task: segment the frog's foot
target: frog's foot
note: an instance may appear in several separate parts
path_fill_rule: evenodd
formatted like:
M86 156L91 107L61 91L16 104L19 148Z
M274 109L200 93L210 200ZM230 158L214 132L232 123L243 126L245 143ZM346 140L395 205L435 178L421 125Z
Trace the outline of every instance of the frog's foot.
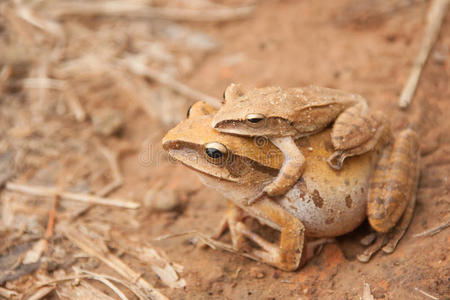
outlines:
M306 255L302 255L305 247L304 239L305 233L305 228L301 221L289 213L275 202L268 199L263 199L246 209L246 213L262 216L260 221L262 221L273 229L281 231L279 245L272 244L249 230L244 223L237 221L229 222L228 225L231 233L234 229L236 236L241 240L246 238L258 245L260 249L256 249L247 243L241 248L239 243L235 246L225 244L215 240L208 239L204 239L205 243L214 248L218 248L269 264L280 269L287 271L295 271L305 260Z
M368 201L368 217L370 225L383 237L379 239L357 259L364 262L369 260L374 253L383 247L383 252L388 253L392 253L409 226L414 211L419 168L418 164L419 154L419 148L417 136L413 130L408 129L401 132L393 145L384 149L371 180Z
M372 244L376 239L377 236L375 232L371 232L362 238L361 237L360 244L364 246L368 246Z
M341 170L344 160L348 157L359 155L372 150L377 146L384 144L391 140L391 135L390 128L388 123L380 112L369 113L364 104L359 104L349 108L338 117L332 129L331 138L333 145L336 150L328 159L328 164L334 169Z
M321 252L323 248L326 244L335 243L337 239L331 238L318 238L318 239L311 241L307 242L304 250L306 258L305 260L307 261Z
M238 250L242 248L244 242L244 238L241 233L236 230L236 224L242 220L244 216L244 214L242 210L234 204L228 200L227 205L227 209L225 214L221 221L219 226L216 231L212 236L212 238L217 240L229 229L232 243L232 247L236 250Z
M414 212L415 200L412 200L408 205L401 219L397 225L387 234L383 233L377 233L379 234L371 233L367 237L375 237L376 239L375 243L368 248L361 254L357 256L358 260L361 262L368 262L373 255L379 250L382 249L383 252L387 254L393 253L398 243L408 228ZM368 244L372 243L374 239L369 239L367 238ZM365 236L361 242L366 238Z
M389 242L382 248L383 252L388 254L394 251L398 243L405 233L408 228L412 218L414 212L416 195L414 193L413 197L406 208L399 222L393 229L390 233Z
M240 232L243 235L248 238L264 250L254 249L251 250L250 255L258 260L268 263L272 265L276 264L281 261L280 256L280 248L273 244L265 240L258 235L247 228L241 221L236 224L236 230Z
M331 154L327 160L327 161L330 167L336 170L340 170L342 168L343 164L344 161L347 156L343 155L343 152L345 151L335 151L332 155Z
M236 224L236 230L238 231L244 236L259 246L261 249L252 248L247 252L242 254L249 258L266 263L286 271L294 271L301 265L306 262L307 256L303 253L306 249L304 241L304 226L299 222L291 227L285 227L281 229L280 245L277 245L269 242L247 228L241 221Z
M388 239L386 234L378 234L378 236L374 244L373 244L369 247L362 253L358 255L357 254L357 259L361 262L368 262L372 256L388 242Z

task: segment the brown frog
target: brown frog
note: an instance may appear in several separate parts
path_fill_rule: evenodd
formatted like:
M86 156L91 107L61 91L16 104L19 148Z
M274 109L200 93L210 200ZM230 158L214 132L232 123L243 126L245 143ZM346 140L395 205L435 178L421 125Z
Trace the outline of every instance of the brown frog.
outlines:
M335 151L331 139L331 130L327 129L298 141L298 145L308 162L301 179L278 201L273 201L266 196L251 206L247 206L247 199L258 193L276 177L283 163L283 155L279 149L270 143L257 146L251 138L222 133L210 127L213 115L207 115L213 111L207 104L199 102L190 109L189 117L167 133L163 140L163 146L170 156L195 171L204 184L217 190L229 200L227 212L216 236L218 238L229 227L232 246L215 241L215 246L238 253L288 271L292 271L298 268L302 261L305 237L334 237L353 231L367 216L371 225L380 235L376 242L358 257L361 261L368 261L373 254L382 247L384 252L391 253L408 227L413 213L418 174L418 146L416 133L409 129L402 131L392 144L390 134L384 134L373 149L364 154L349 158L340 171L330 168L327 162L328 157ZM248 215L281 232L279 245L268 242L252 231L242 222L243 215ZM245 238L252 240L261 248L243 252Z
M322 131L334 122L331 134L331 140L335 150L328 159L330 166L335 169L341 169L345 158L365 153L373 149L382 135L389 131L381 113L370 111L364 98L359 95L329 88L314 86L284 89L277 87L271 87L248 89L236 84L231 84L225 91L223 105L215 115L213 119L212 126L221 132L247 136L265 136L284 153L284 162L278 176L264 188L263 192L249 201L251 203L265 194L273 197L285 194L297 181L301 176L306 163L303 153L295 144L294 140L306 136Z

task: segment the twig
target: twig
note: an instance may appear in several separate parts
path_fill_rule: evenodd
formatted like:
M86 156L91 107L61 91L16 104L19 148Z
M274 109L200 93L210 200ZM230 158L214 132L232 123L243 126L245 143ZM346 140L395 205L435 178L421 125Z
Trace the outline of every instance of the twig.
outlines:
M58 278L41 283L31 289L32 290L37 290L49 285L53 285L61 282L68 281L73 281L71 280L77 281L81 279L88 279L97 280L96 276L97 277L101 276L112 281L118 282L119 283L130 289L131 291L137 295L139 299L142 299L147 300L144 295L143 297L141 292L138 291L136 294L136 288L130 288L129 284L126 282L122 280L109 276L97 274L94 275L85 275L67 276Z
M47 281L43 283L41 283L37 286L33 288L35 289L44 286L61 282L66 281L76 280L83 279L90 279L95 280L95 277L101 277L112 281L121 284L126 287L136 295L139 299L146 300L149 298L141 291L140 291L138 287L131 284L123 280L121 280L112 276L94 273L79 269L78 270L83 273L85 273L88 275L83 275L69 276L57 278L53 280Z
M68 105L74 114L77 121L81 122L85 120L86 114L79 101L75 94L64 80L53 79L44 77L46 78L26 78L22 80L22 85L23 83L24 88L37 88L44 89L42 88L64 91L66 96L65 99Z
M429 298L434 300L438 300L440 299L436 297L416 287L415 286L415 290L424 295L425 296L429 297Z
M11 65L7 65L7 64L3 66L0 72L0 93L2 93L7 81L11 75L12 73L12 69Z
M423 67L438 36L441 25L446 14L448 5L450 0L434 0L432 3L427 16L427 25L419 53L415 60L409 77L401 94L398 105L402 108L408 107L411 102L417 86Z
M59 197L58 195L54 195L53 200L52 208L50 209L48 219L46 231L45 236L46 240L47 239L51 238L53 236L53 232L55 221L57 208L59 201Z
M119 296L120 299L124 300L128 300L128 299L123 293L123 292L119 289L107 279L102 276L100 276L97 274L88 272L88 271L83 272L93 277L91 278L101 282L107 286L115 293ZM82 270L75 267L74 268L75 272L78 273L82 272Z
M362 300L374 300L374 298L371 292L370 285L368 283L364 282L363 289L363 293Z
M23 87L26 88L30 88L49 89L62 90L65 86L65 82L61 80L48 78L46 77L40 77L38 78L26 78L22 80Z
M8 299L14 299L12 298L20 295L15 291L0 287L0 296L5 298Z
M73 243L78 247L90 255L97 258L131 282L137 278L136 282L138 286L139 286L149 293L149 295L153 297L157 300L164 300L169 299L157 290L148 282L142 278L119 258L109 252L102 253L99 251L97 249L94 242L85 237L81 232L73 228L73 226L61 226L63 232L66 237Z
M450 227L450 220L449 220L444 223L420 233L413 235L413 237L418 238L416 237L432 236L449 227Z
M48 246L48 243L46 239L41 239L34 243L33 245L24 255L21 259L19 259L20 263L18 264L30 264L37 263L40 259L41 258L43 253L47 250Z
M83 273L88 274L89 278L93 278L97 277L102 278L116 282L121 284L126 287L131 291L140 299L146 300L147 298L145 294L141 291L139 287L136 286L132 283L126 282L128 281L121 280L112 276L102 274L94 273L86 270L78 269Z
M15 3L20 3L18 6L17 4L15 11L20 18L32 25L46 32L51 34L60 39L64 39L64 32L61 27L60 23L54 22L47 19L41 19L36 16L26 5L22 5L20 1Z
M100 290L96 287L92 285L86 280L82 281L80 281L80 285L73 287L77 289L73 291L74 296L78 295L80 294L80 290L81 288L81 295L82 295L79 299L85 299L108 300L112 300L116 299L112 297ZM65 292L66 294L66 298L60 296L59 294L64 295L63 289L62 288L57 290L57 294L60 299L67 299L65 298L71 299L76 297L70 297L70 292L68 293L69 289L68 288ZM82 291L83 289L86 291Z
M41 299L50 293L55 289L55 286L44 286L40 288L36 291L36 292L28 297L24 298L27 300L37 300Z
M63 192L55 188L52 188L40 186L34 186L9 182L5 186L7 190L29 194L38 196L51 197L58 195L63 199L82 202L87 203L93 203L103 205L119 207L132 209L136 209L140 207L138 203L126 200L109 198L105 198L92 195L79 193Z
M65 85L65 93L66 97L65 98L70 108L74 115L76 120L79 122L83 122L86 118L86 113L83 108L79 101L78 97L76 95L70 88Z
M178 93L188 98L196 100L201 100L206 102L215 107L220 107L220 101L216 98L210 96L196 90L184 84L167 74L152 70L146 67L145 62L140 59L136 57L128 57L127 59L119 61L119 64L122 64L132 72L139 75L147 77L161 84L165 85L173 90Z
M99 148L103 155L104 155L108 162L113 175L113 181L98 192L96 193L97 195L102 197L106 196L113 191L119 187L123 184L123 177L120 171L119 165L118 162L118 154L115 153L103 146L100 146Z
M111 171L112 171L114 180L98 192L97 191L95 195L103 197L107 195L119 187L123 184L123 177L120 171L118 160L118 154L115 153L103 146L99 146L100 150L107 160L109 164ZM91 209L95 205L91 204L77 211L71 215L70 219L72 222L80 216L84 214Z
M191 231L182 232L180 233L168 234L157 237L152 240L155 241L161 241L165 240L179 237L189 235L197 234L199 232L195 230L191 230Z
M170 261L165 253L149 247L132 247L136 249L130 249L131 252L137 257L143 261L148 262L153 271L156 273L163 283L171 288L182 288L186 286L186 282L184 278L182 278L180 274L184 269L181 265L174 263Z
M202 9L203 10L191 9L159 8L149 6L143 3L135 2L107 1L96 3L84 1L82 2L74 2L54 5L49 13L54 17L61 17L67 15L84 15L91 16L95 15L112 16L117 16L133 18L154 18L167 19L179 21L216 22L223 21L227 21L245 18L254 11L254 6L232 8Z

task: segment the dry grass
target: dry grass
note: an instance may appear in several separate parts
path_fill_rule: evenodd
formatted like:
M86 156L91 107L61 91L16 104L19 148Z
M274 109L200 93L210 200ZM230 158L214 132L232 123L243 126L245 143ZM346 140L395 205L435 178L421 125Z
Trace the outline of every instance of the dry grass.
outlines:
M123 185L124 179L120 169L121 153L137 149L125 144L111 149L112 137L126 125L125 112L133 114L133 110L139 109L146 113L149 121L155 128L156 137L160 127L171 126L184 118L186 107L193 100L202 99L216 105L220 101L183 83L192 73L207 55L219 47L219 43L203 32L191 29L189 22L224 22L249 17L255 6L248 1L230 7L209 0L179 1L150 0L146 1L18 1L0 2L0 172L0 188L5 187L1 195L0 256L16 246L31 243L28 252L12 253L15 263L8 266L10 275L20 278L25 270L34 271L39 264L39 276L32 277L31 286L9 280L8 288L0 288L0 295L9 298L41 299L50 294L59 297L109 299L167 299L164 295L137 271L111 252L108 246L111 227L109 220L116 220L125 228L139 226L132 216L136 214L116 207L138 209L138 202L108 196ZM124 250L155 273L165 287L182 288L187 284L180 274L182 268L159 250L149 246L136 243ZM113 275L101 274L81 269L76 254L81 249L89 257L97 257ZM108 292L98 289L91 281L97 281L109 288ZM57 262L57 269L49 272L49 262ZM109 110L119 115L112 125ZM98 126L117 126L117 130L104 130ZM0 283L2 279L4 266L0 264Z

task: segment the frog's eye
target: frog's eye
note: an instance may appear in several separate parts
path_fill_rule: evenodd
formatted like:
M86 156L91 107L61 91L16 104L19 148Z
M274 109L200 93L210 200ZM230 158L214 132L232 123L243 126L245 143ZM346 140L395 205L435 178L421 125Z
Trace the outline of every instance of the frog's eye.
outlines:
M229 152L227 148L222 144L217 142L211 142L213 143L208 143L204 145L204 151L206 159L210 162L217 165L221 165L225 163L227 160Z
M257 113L253 113L246 116L246 123L251 127L257 128L263 126L265 122L266 117L262 114Z

